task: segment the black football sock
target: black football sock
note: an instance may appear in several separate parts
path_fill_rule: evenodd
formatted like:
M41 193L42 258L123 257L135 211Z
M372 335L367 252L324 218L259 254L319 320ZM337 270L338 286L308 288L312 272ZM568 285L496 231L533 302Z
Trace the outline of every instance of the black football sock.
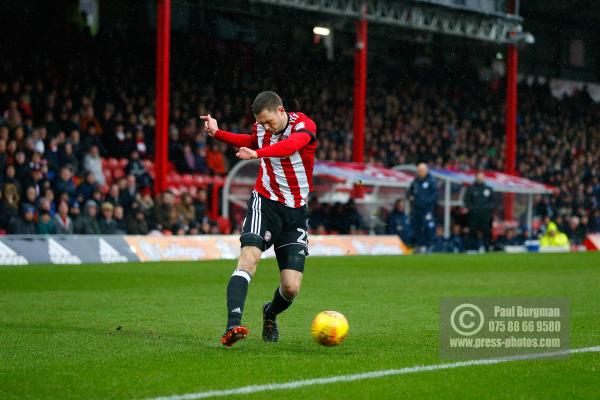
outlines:
M241 320L243 312L245 300L247 295L249 283L251 279L251 275L246 271L237 269L232 275L227 286L227 299L228 317L227 328L241 324Z
M275 319L276 316L286 310L292 303L294 299L288 299L282 294L280 286L275 291L273 299L266 313L268 318Z

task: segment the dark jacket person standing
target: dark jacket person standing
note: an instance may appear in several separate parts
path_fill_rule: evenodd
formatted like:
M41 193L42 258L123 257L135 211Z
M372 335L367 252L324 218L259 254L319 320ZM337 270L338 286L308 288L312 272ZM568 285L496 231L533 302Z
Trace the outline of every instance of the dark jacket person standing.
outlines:
M469 235L468 248L474 251L483 245L488 251L491 241L491 236L492 222L495 205L493 189L484 183L484 174L480 172L476 175L474 184L467 189L464 200L464 204L468 210Z
M411 220L410 224L412 228L414 237L414 244L419 252L426 252L431 244L435 231L435 220L434 213L437 202L438 193L436 180L429 174L427 165L424 163L417 164L417 176L411 185L408 191L408 197L411 203Z

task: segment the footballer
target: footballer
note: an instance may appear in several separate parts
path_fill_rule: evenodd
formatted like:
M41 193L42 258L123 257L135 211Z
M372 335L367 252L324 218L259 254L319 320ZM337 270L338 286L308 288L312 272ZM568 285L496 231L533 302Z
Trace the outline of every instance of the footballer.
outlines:
M303 113L286 111L280 97L272 91L266 91L257 95L251 107L256 120L251 134L237 134L220 130L216 120L209 115L200 117L205 121L205 129L211 137L239 148L236 156L243 160L260 159L260 166L254 189L249 200L240 238L241 252L236 269L230 278L227 288L227 302L228 318L225 332L220 340L221 344L230 347L248 335L248 330L241 322L249 284L256 271L262 252L273 246L280 272L280 281L272 300L263 305L263 329L262 336L264 341L275 342L280 338L276 317L290 306L299 292L304 270L305 258L308 254L308 226L307 197L313 188L313 169L316 146L316 124Z

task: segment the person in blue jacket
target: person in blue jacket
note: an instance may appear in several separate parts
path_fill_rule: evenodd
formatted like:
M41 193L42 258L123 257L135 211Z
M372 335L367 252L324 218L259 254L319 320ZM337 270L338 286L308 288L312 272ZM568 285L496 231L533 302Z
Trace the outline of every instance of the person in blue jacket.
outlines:
M411 184L408 191L408 196L411 206L411 225L414 237L414 245L418 252L426 252L430 245L435 232L435 220L434 213L438 197L438 192L436 180L429 173L427 164L420 162L417 166L417 176Z
M402 241L406 244L410 243L412 239L412 229L411 229L409 216L406 214L405 210L404 199L398 199L395 203L394 208L387 217L386 232L388 234L394 234L399 236Z

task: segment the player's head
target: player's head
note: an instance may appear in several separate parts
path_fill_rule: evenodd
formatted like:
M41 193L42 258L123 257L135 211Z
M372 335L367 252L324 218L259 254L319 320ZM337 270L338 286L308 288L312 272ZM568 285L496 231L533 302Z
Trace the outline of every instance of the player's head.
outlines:
M266 91L258 94L254 100L251 108L257 122L263 126L267 130L275 133L284 129L288 122L288 117L283 105L281 98L274 92L270 91Z
M417 174L419 178L424 178L427 176L428 172L428 167L426 163L422 162L417 165Z

